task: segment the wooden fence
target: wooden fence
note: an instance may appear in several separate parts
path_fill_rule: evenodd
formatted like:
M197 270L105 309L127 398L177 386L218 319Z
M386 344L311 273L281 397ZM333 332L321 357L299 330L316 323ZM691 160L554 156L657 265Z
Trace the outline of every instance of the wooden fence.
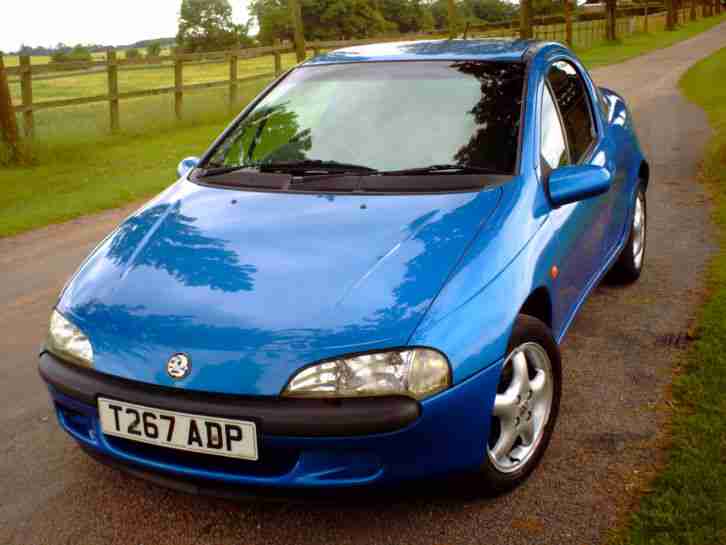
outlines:
M12 105L14 112L22 117L25 138L32 138L35 131L35 111L106 102L109 108L109 125L112 133L119 132L121 125L120 102L131 99L161 95L174 95L174 111L177 119L182 119L184 110L184 97L186 93L218 87L228 87L230 106L236 106L240 84L257 80L269 80L283 72L282 55L294 52L293 45L276 47L265 47L218 52L189 54L181 53L153 58L133 59L120 59L114 50L108 50L106 60L57 64L32 64L30 56L21 56L19 66L0 68L12 82L19 82L21 103ZM93 96L34 101L33 92L33 81L83 76L100 73L107 73L107 92ZM162 68L173 69L174 86L123 92L119 91L119 73L124 71L147 70L158 70ZM605 20L601 19L572 23L572 46L584 49L605 39ZM190 84L184 84L184 67L222 63L228 64L228 79ZM648 23L643 16L623 17L618 19L618 34L623 37L641 30L653 30L664 25L665 12L649 15ZM420 34L416 36L399 36L366 40L321 42L308 43L306 49L316 55L323 51L348 46L374 42L422 38ZM565 42L566 30L564 24L534 26L534 38ZM245 59L270 58L269 72L239 77L239 63ZM496 29L471 32L471 36L503 37L520 35L518 28L496 28ZM688 9L681 9L678 16L684 23L688 18Z

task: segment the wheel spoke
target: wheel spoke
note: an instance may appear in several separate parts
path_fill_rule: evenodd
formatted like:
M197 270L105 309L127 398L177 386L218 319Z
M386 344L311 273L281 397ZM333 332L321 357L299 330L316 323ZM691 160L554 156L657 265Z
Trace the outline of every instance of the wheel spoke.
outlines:
M502 420L501 430L499 438L494 446L491 450L491 453L498 461L509 455L517 438L517 434L515 429L511 422L506 423Z
M517 393L507 391L503 394L496 395L494 404L493 415L502 419L508 418L509 419L513 418L516 411L517 403Z
M522 423L519 428L519 435L521 438L524 446L530 446L534 440L535 434L535 430L534 421L530 416L530 419L525 419Z
M527 361L524 352L520 351L514 355L512 359L513 371L513 386L516 386L518 395L529 390L530 382Z
M544 371L538 370L534 378L530 382L530 390L532 391L533 397L537 397L543 393L546 389L548 380L547 375Z

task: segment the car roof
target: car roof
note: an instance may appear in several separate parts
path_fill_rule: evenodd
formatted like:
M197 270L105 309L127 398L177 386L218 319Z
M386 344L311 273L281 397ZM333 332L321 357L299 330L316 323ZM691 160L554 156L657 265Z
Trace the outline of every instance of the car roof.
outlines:
M533 49L538 49L547 43L530 40L524 40L516 38L497 38L470 40L459 39L453 40L438 40L383 43L353 46L324 53L306 62L306 65L330 64L352 62L399 61L422 60L477 60L514 62L523 60L524 56Z

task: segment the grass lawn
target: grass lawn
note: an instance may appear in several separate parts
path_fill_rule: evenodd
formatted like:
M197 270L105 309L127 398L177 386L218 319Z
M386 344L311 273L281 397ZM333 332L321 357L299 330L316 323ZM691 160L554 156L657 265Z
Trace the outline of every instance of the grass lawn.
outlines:
M671 32L662 31L650 33L637 33L621 41L612 44L602 43L586 50L576 50L579 57L591 68L607 64L614 64L651 51L667 47L709 29L726 20L726 11L721 15L690 22Z
M71 76L61 78L45 79L40 74L33 80L33 96L34 102L103 95L108 93L108 77L106 71L77 71ZM127 92L166 87L172 87L174 83L174 68L172 63L156 68L146 68L142 70L126 70L122 67L119 71L119 92ZM219 63L209 64L185 65L183 73L185 85L225 80L229 79L229 63L225 61ZM274 73L274 56L266 56L253 59L238 61L238 74L240 78L261 74ZM18 76L10 76L10 88L14 103L18 105L21 101L21 91ZM282 56L283 68L290 67L296 64L295 55L291 53ZM37 62L33 56L33 63Z
M89 137L89 126L106 120L108 114L103 105L82 115L62 116L62 110L39 112L48 116L45 139L37 142L32 149L33 165L0 169L0 237L16 234L51 223L57 223L83 215L118 206L153 195L176 180L176 166L183 157L202 154L235 114L219 104L228 105L227 91L218 89L195 93L185 100L183 122L173 122L173 96L156 97L152 100L140 100L136 107L131 103L122 134L112 137ZM240 88L240 101L237 110L259 93L266 82L254 82Z
M709 279L710 296L699 318L698 339L684 358L683 372L674 379L673 394L675 404L672 433L672 445L667 466L654 483L652 491L642 499L639 511L633 515L626 535L621 537L620 543L663 545L677 544L710 545L726 543L726 256L726 244L726 76L726 48L716 54L691 68L680 82L686 96L705 110L716 133L710 144L703 166L703 177L713 199L713 218L718 227L721 251L711 263Z
M117 206L153 195L173 181L176 165L183 156L201 154L237 111L266 85L264 79L240 85L240 102L231 111L228 106L228 90L223 88L184 94L184 122L174 121L172 95L168 95L120 102L122 135L108 136L108 106L104 103L36 112L36 141L29 150L32 161L29 166L0 168L0 237L13 235L28 230ZM612 62L653 49L663 47L711 27L726 17L699 20L669 35L663 32L634 35L616 46L599 46L581 53L587 65L599 64L607 55ZM35 100L78 96L78 85L85 85L83 95L102 94L106 75L98 74L69 79L39 81L34 84ZM172 85L172 69L165 69L120 73L121 91ZM185 82L209 81L226 77L228 66L212 64L185 68ZM272 56L240 63L240 76L269 71L272 65ZM288 66L294 62L291 56L286 56L283 63ZM0 148L0 165L3 154Z
M9 67L19 65L19 57L16 55L4 55L4 64ZM34 55L31 60L31 64L46 64L50 62L50 56ZM93 59L94 60L101 61L106 59L106 53L102 52L95 52L91 54ZM161 55L169 55L171 51L167 46L161 49ZM119 49L119 58L125 58L125 49ZM146 48L138 48L138 50L142 55L146 55Z

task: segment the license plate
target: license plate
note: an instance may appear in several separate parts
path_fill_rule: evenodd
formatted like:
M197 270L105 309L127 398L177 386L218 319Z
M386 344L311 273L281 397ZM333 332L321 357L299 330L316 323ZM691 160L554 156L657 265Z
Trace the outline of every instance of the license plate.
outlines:
M256 427L254 422L234 420L196 415L158 409L109 399L98 398L101 427L104 434L175 449L248 460L258 460L258 451Z

